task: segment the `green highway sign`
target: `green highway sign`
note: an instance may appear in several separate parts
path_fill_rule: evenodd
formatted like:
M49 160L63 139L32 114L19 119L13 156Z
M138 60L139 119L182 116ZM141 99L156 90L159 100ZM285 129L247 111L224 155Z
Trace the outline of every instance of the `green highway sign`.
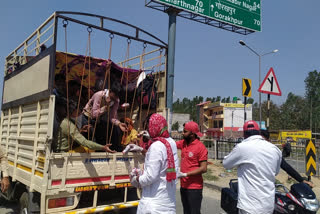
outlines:
M170 6L199 15L211 18L217 21L223 22L239 27L248 29L254 31L261 31L261 0L152 0L152 1Z

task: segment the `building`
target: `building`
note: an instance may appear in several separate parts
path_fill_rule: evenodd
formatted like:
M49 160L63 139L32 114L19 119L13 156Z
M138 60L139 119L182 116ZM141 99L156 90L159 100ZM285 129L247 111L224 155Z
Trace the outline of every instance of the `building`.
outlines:
M199 121L202 132L206 132L208 136L221 137L226 137L231 138L229 137L237 138L243 136L244 112L244 104L238 101L238 103L229 103L213 102L215 103L206 102L198 105L199 111ZM252 105L247 103L245 113L246 111L246 121L252 120Z
M173 113L172 116L172 125L173 125L178 122L178 130L176 131L181 132L183 131L183 124L190 121L190 114L180 113Z

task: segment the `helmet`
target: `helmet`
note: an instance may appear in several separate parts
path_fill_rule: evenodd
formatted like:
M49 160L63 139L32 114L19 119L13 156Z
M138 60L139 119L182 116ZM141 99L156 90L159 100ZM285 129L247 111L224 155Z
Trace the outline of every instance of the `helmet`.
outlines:
M245 122L243 127L244 137L245 138L247 138L253 135L258 135L260 134L260 130L259 126L255 121L251 120L246 122Z

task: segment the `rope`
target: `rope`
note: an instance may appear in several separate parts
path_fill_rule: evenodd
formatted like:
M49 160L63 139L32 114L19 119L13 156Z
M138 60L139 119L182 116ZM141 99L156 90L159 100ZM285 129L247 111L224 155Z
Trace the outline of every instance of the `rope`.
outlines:
M87 28L88 34L88 42L89 46L88 44L89 54L89 58L88 62L89 64L88 69L89 67L88 74L89 81L88 86L88 101L89 103L91 96L90 98L91 82L91 74L90 76L91 72L91 36L92 28L90 27ZM91 117L88 117L88 127L90 126L90 121ZM88 128L88 139L90 138L90 128Z
M111 34L109 35L110 39L109 54L108 62L107 60L107 62L105 75L104 79L103 86L104 87L106 83L107 77L109 77L108 82L108 90L110 90L110 76L112 63L110 58L111 58L112 47L112 43L114 36L115 35ZM108 104L107 111L107 122L107 133L106 140L108 137L109 121L109 117L110 107ZM92 138L92 140L93 142L94 138L96 130L97 124L100 118L100 115L97 116L95 123ZM102 102L103 96L102 96L100 101L100 105ZM99 107L100 109L100 106Z
M142 58L145 54L146 47L147 47L146 43L145 42L143 46L143 50L142 54L140 58L140 71L144 70L143 69L143 62ZM135 100L137 87L135 87L134 93L132 107L131 105L130 118L134 117L133 116L133 111ZM139 79L139 76L138 77Z
M104 87L106 83L107 77L108 75L110 78L111 66L111 58L110 60L111 56L112 44L112 39L114 38L113 34L110 34L110 41L109 52L109 56L108 60L109 59L107 63L105 75L104 79L103 86ZM98 117L95 122L93 133L92 140L93 141L95 134L97 124L98 120L98 119L100 116L99 114ZM110 108L108 105L108 111L107 109L108 115L108 119L107 128L108 130L109 120L109 114ZM100 104L102 101L103 97L101 97ZM108 131L107 133L107 138L108 136ZM108 83L108 87L109 89L109 85ZM99 107L100 109L100 106Z
M75 124L77 124L78 118L78 116L80 105L82 94L83 83L84 81L85 68L87 57L89 47L90 39L90 33L89 31L88 38L88 39L86 47L85 56L82 72L81 84L80 89L79 95L78 99L77 108L76 114L77 116L75 120ZM71 148L73 147L74 139L72 138L71 144ZM76 126L74 128L74 132L72 133L76 134L75 133Z

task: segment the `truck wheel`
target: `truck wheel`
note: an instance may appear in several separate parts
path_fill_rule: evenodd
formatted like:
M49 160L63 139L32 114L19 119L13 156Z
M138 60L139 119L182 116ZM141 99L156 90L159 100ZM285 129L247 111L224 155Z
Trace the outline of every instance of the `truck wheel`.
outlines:
M23 192L19 200L20 210L20 214L39 214L40 212L40 197L39 193L31 192Z

